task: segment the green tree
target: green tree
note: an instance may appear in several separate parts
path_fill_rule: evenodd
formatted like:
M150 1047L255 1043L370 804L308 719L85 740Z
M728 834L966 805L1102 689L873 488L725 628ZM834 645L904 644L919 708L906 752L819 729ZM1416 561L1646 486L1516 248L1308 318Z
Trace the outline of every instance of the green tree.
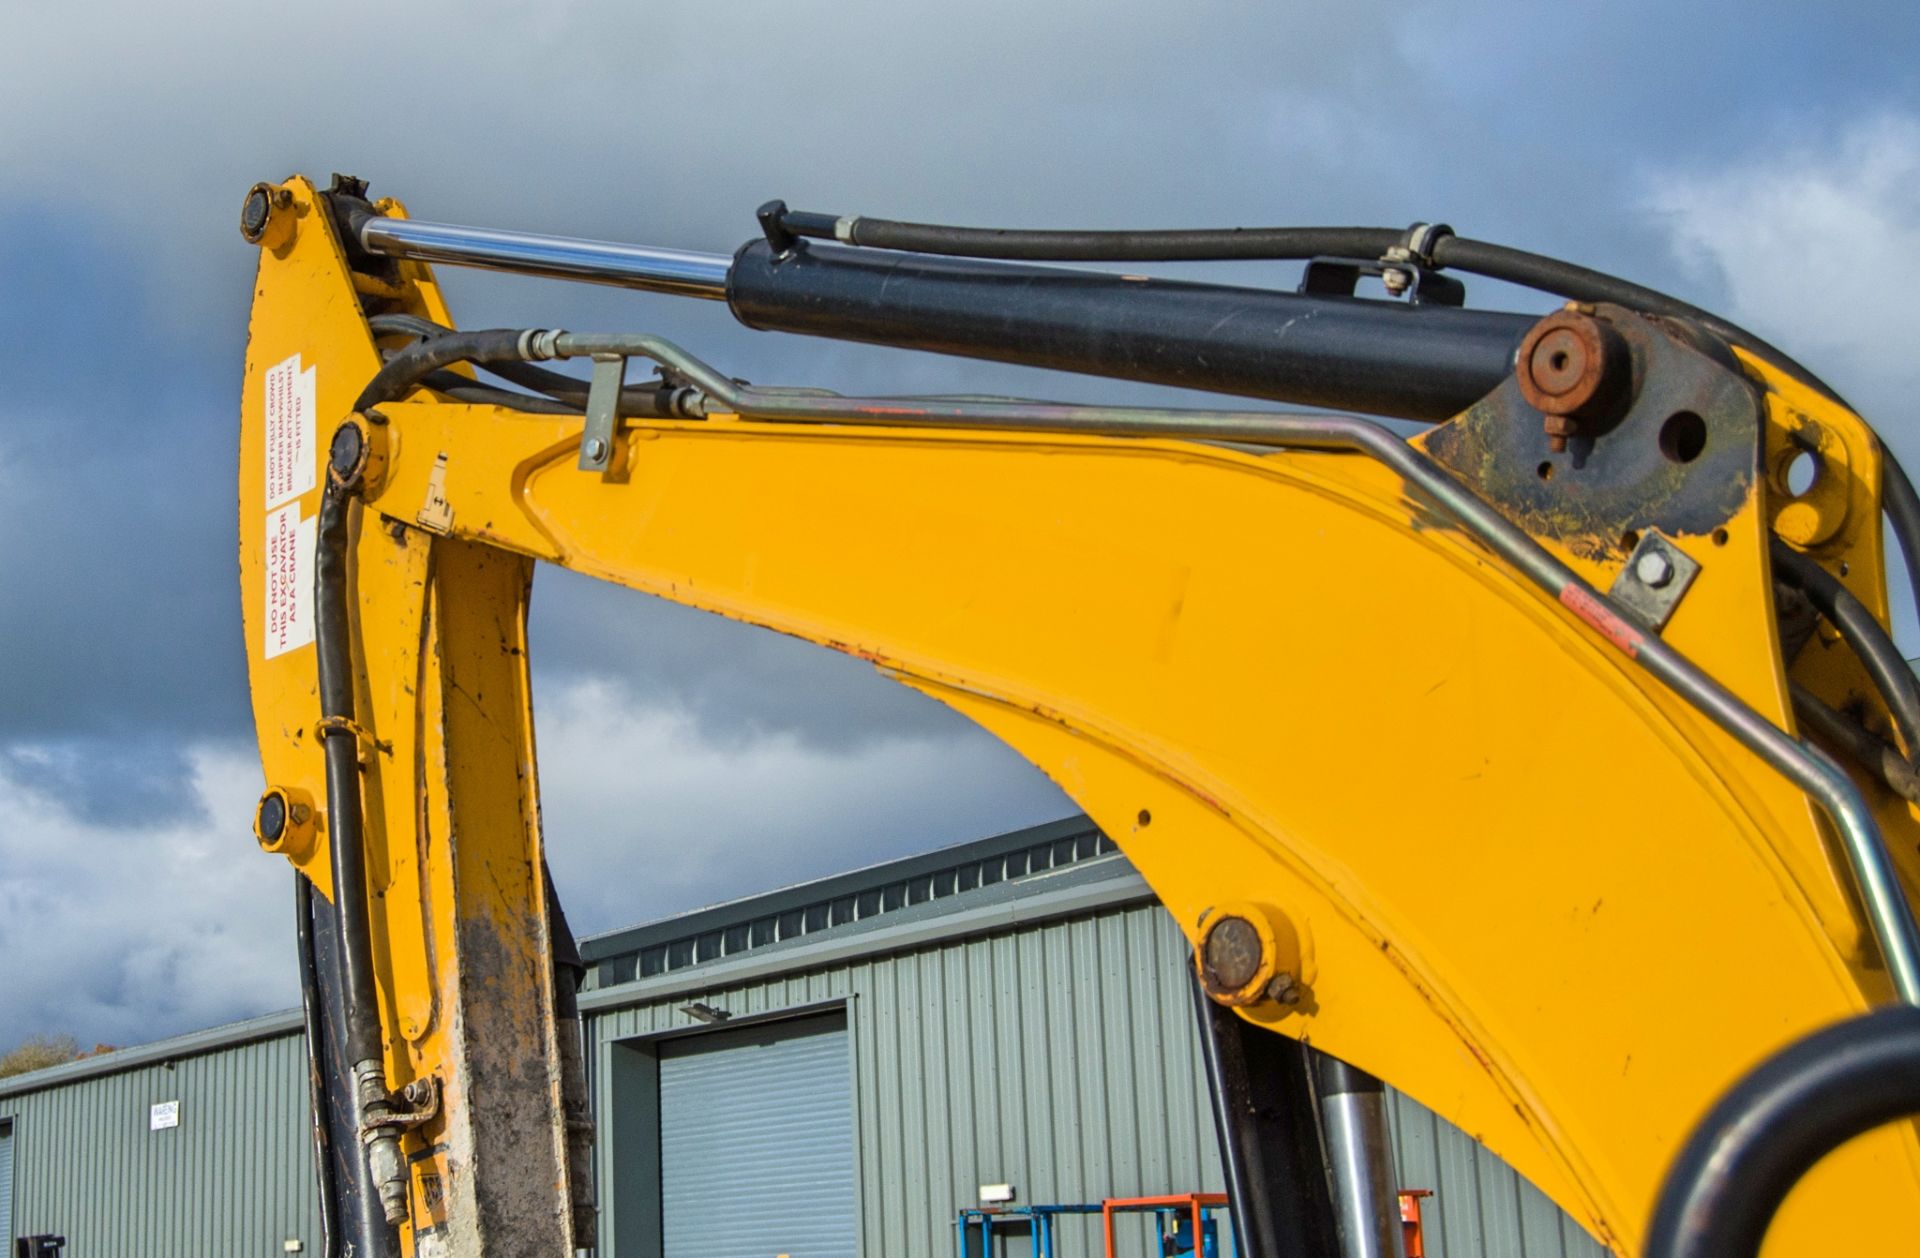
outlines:
M36 1034L27 1038L11 1051L0 1056L0 1078L16 1075L75 1060L83 1055L78 1044L71 1035Z

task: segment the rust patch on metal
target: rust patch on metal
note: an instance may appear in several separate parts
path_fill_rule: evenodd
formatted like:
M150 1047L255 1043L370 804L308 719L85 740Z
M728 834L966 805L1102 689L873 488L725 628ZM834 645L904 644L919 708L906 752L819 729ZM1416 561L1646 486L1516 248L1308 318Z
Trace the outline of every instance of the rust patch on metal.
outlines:
M1416 438L1416 443L1510 519L1536 537L1556 541L1583 558L1619 560L1631 549L1624 536L1656 529L1669 536L1708 534L1737 515L1760 473L1762 432L1760 397L1746 378L1677 326L1604 305L1596 311L1627 347L1633 381L1642 382L1616 418L1585 420L1557 451L1542 409L1530 404L1520 372L1462 415Z

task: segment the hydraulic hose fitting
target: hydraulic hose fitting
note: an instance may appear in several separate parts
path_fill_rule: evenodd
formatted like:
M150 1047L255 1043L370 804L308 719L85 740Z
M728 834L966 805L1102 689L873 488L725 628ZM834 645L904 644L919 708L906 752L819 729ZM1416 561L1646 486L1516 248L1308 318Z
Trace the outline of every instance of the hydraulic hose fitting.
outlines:
M1517 353L1516 378L1525 401L1543 414L1551 451L1563 453L1570 438L1592 434L1597 426L1618 414L1631 389L1632 359L1625 339L1592 312L1592 307L1571 307L1544 317L1525 336Z
M386 1222L396 1226L409 1218L409 1191L407 1166L398 1144L402 1125L386 1087L383 1068L379 1060L367 1059L355 1063L353 1070L356 1119L369 1169Z

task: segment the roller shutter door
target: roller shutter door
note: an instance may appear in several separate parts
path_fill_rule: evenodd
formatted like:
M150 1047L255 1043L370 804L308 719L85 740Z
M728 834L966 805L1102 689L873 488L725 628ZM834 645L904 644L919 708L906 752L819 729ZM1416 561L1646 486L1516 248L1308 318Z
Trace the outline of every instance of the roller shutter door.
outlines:
M857 1241L850 1069L844 1016L834 1015L690 1037L662 1046L659 1080L664 1252L674 1258L855 1258Z

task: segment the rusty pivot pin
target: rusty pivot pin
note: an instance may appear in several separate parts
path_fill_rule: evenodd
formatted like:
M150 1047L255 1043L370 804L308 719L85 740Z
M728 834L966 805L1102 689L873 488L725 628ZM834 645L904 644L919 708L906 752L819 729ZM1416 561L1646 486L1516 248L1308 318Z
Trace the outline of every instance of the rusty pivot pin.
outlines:
M1570 438L1580 435L1584 425L1606 418L1625 394L1631 371L1630 354L1624 338L1588 309L1568 308L1546 316L1532 328L1522 342L1517 355L1516 378L1526 403L1542 413L1551 451L1563 453Z

